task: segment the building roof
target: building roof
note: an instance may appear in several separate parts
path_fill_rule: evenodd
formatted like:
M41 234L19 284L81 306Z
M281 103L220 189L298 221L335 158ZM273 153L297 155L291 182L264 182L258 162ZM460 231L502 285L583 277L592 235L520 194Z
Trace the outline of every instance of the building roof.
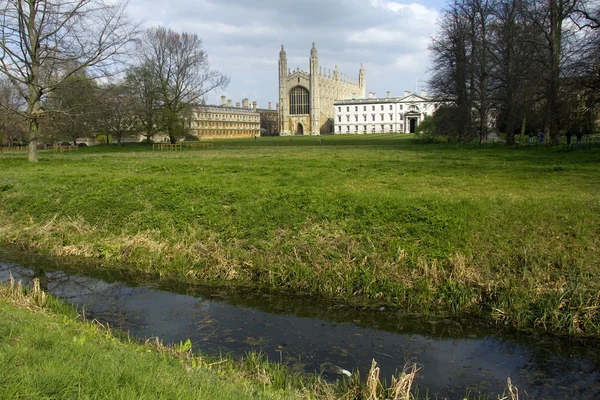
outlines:
M258 114L258 111L253 109L248 108L228 106L210 105L200 105L202 104L193 106L199 111L202 112L224 112L228 113L249 114Z
M396 103L417 101L422 102L433 102L438 100L428 96L423 96L415 94L409 94L411 95L400 97L371 98L357 98L342 100L338 100L334 102L334 105L361 104L369 104L392 103ZM414 99L409 99L412 97Z

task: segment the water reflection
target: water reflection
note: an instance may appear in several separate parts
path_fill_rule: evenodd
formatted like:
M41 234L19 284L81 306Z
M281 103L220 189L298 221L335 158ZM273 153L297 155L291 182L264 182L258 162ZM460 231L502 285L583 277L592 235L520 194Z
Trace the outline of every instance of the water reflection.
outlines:
M553 341L546 342L526 337L499 336L472 321L432 320L408 316L394 310L363 309L319 302L309 297L268 293L237 289L178 286L168 282L155 283L135 282L114 272L96 271L93 277L60 271L53 267L32 266L27 268L14 264L0 263L0 280L7 280L11 270L15 278L27 280L38 277L47 291L85 308L86 315L125 330L140 338L159 337L166 343L175 343L190 338L195 348L211 354L231 353L238 356L249 350L261 350L272 360L281 360L289 364L292 369L309 372L322 371L326 378L339 378L339 369L360 370L363 376L373 357L381 364L382 376L389 376L408 362L419 364L422 369L416 384L428 388L430 396L461 398L467 393L501 394L508 376L524 395L542 399L562 398L592 399L600 397L598 366L599 355L596 346Z

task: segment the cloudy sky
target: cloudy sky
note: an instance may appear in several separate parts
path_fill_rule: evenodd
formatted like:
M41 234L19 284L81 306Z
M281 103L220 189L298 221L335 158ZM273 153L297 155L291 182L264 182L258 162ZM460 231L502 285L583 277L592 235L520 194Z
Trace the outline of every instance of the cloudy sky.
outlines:
M245 98L258 101L259 107L266 107L268 102L278 103L278 56L282 44L286 48L289 68L308 70L310 49L314 41L318 49L320 66L332 70L337 64L341 74L357 77L361 62L365 67L367 79L367 90L383 97L388 89L394 95L400 95L406 90L422 89L428 76L429 55L427 49L430 38L436 33L438 16L445 5L443 0L180 0L168 2L161 0L130 0L131 17L143 19L146 27L163 25L175 30L197 33L202 40L212 67L226 74L231 80L230 86L209 96L209 102L217 103L221 95L225 95L235 103Z

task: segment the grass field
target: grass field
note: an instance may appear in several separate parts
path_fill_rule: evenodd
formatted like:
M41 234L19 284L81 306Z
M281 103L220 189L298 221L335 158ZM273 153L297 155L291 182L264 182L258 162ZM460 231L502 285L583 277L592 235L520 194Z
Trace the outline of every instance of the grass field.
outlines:
M155 153L142 146L84 148L72 153L41 153L40 164L29 164L23 155L6 155L0 159L0 240L55 255L100 258L104 264L200 281L292 289L355 302L374 302L402 307L413 312L475 313L486 315L512 329L545 331L561 335L600 336L600 150L476 148L420 144L405 136L325 137L321 146L317 137L266 138L215 143L213 149Z

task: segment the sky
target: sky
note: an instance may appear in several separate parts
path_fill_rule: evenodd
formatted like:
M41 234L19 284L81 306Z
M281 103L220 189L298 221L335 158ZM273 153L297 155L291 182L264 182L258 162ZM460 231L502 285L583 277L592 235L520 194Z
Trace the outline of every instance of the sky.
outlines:
M201 38L212 68L226 74L232 80L226 89L214 91L207 97L207 102L218 105L223 94L235 104L245 98L258 102L259 108L266 108L269 101L275 106L278 101L278 58L281 46L285 46L289 68L308 71L310 51L314 41L318 51L320 67L333 70L337 65L341 74L357 78L361 62L366 70L367 92L374 92L383 98L388 90L394 96L401 96L405 90L425 89L430 59L427 48L431 38L436 32L439 17L445 4L443 0L195 0L165 1L161 0L130 0L129 13L134 19L143 19L143 27L164 26L180 32L195 33Z

